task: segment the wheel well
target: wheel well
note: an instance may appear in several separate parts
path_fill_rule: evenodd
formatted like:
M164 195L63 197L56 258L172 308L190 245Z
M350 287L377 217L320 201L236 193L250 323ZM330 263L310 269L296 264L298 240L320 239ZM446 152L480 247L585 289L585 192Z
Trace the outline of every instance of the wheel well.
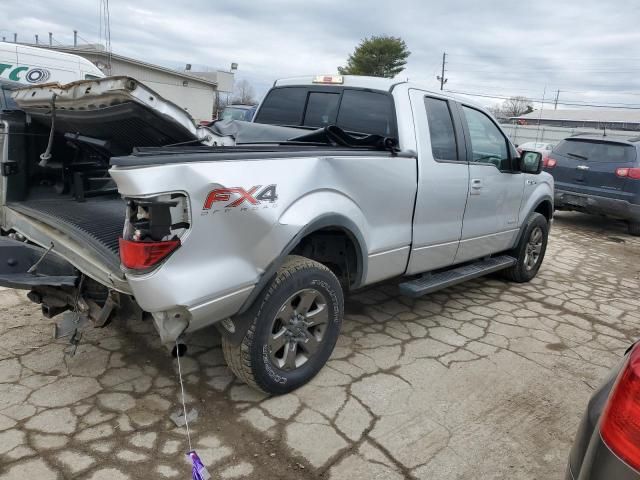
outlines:
M548 222L550 221L553 215L553 210L551 202L547 200L544 200L538 205L534 211L541 214L546 218Z
M357 241L350 232L340 227L326 227L308 234L295 246L291 253L303 256L319 262L331 269L338 278L343 287L349 287L359 284L361 280L362 270L361 252Z

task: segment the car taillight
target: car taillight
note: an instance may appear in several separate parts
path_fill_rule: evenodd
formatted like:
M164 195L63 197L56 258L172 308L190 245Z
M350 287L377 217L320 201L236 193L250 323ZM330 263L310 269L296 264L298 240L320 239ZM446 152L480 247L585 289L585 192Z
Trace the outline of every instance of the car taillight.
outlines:
M617 168L616 170L616 174L618 177L627 178L638 180L640 180L640 168L634 167L636 168L623 167L621 168Z
M181 237L189 230L191 225L188 201L186 195L179 193L170 193L152 197L138 198L127 198L127 213L124 227L123 236L120 240L120 254L122 266L130 270L147 270L158 265L181 245Z
M157 242L137 242L120 238L119 242L121 263L124 267L134 270L148 269L158 264L174 251L180 246L180 240L173 240Z
M557 161L555 159L548 157L544 157L543 160L543 168L547 168L551 169L553 168L557 165Z
M610 395L602 417L600 428L602 438L612 451L634 469L640 470L640 345L639 344L631 351L623 369L618 377Z

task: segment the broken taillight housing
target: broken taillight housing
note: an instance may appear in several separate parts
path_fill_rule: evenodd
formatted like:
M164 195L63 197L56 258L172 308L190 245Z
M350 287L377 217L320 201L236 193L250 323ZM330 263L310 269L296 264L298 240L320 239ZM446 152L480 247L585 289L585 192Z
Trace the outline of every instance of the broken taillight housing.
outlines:
M637 344L631 351L618 377L610 395L601 420L600 429L602 439L615 454L633 468L640 471L640 344Z
M181 237L190 229L190 216L187 196L181 193L170 193L151 197L139 198L126 198L127 204L127 215L123 232L123 236L120 240L120 254L122 265L129 270L148 270L158 265L181 246Z
M124 267L135 270L148 269L158 264L174 251L180 246L180 240L173 240L158 242L139 242L128 240L120 239L119 243L121 263Z

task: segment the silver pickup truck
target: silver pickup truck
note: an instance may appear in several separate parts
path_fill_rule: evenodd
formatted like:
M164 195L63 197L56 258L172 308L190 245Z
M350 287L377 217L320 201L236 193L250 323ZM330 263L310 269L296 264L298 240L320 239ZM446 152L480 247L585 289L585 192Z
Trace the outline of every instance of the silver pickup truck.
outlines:
M336 344L344 314L344 292L395 278L403 295L417 297L472 278L499 271L514 282L527 282L536 275L544 257L553 209L553 180L542 168L540 155L530 151L520 155L488 112L470 102L406 82L364 77L318 76L277 81L259 107L252 123L233 121L197 127L187 114L137 81L122 77L25 88L12 93L18 107L7 107L0 116L2 183L2 234L0 246L0 285L26 289L48 318L69 310L100 327L116 315L143 315L152 319L163 342L180 352L182 335L215 324L222 334L224 355L237 378L272 395L288 392L308 382L324 365Z

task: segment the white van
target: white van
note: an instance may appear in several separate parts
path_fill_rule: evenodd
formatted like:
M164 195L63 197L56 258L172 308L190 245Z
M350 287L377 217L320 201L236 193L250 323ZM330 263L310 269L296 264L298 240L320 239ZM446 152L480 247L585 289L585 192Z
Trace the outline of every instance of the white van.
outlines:
M101 78L105 76L95 65L85 58L73 54L58 52L50 49L27 46L5 42L0 42L0 79L8 80L25 84L36 84L56 82L64 84L79 80Z

